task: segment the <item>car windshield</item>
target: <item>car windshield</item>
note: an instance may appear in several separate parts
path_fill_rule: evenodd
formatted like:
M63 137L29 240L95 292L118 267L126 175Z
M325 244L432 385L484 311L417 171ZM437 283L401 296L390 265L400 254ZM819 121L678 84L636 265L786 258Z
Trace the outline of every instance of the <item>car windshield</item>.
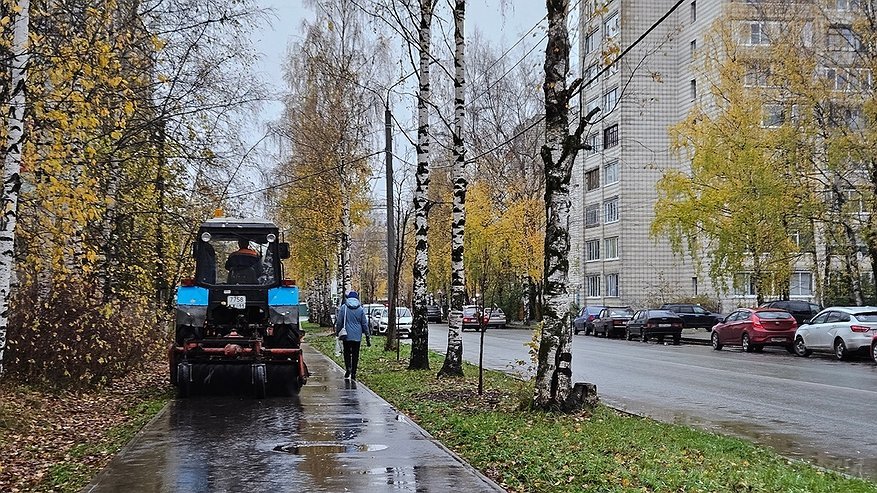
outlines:
M856 319L861 322L877 322L877 312L868 312L866 313L861 313L855 314Z
M397 317L412 317L412 315L410 311L407 307L400 307L396 308L397 313Z
M278 281L278 272L276 258L276 243L266 241L266 235L217 234L208 235L209 241L199 241L196 260L197 264L196 269L198 281L205 284L224 285L258 285L265 286L276 285Z
M793 317L790 314L784 311L761 311L756 313L757 317L764 320L768 320L789 319Z
M491 316L500 316L504 314L501 308L494 308L490 313Z
M633 315L633 311L629 309L610 309L609 312L609 316L612 317L628 317Z

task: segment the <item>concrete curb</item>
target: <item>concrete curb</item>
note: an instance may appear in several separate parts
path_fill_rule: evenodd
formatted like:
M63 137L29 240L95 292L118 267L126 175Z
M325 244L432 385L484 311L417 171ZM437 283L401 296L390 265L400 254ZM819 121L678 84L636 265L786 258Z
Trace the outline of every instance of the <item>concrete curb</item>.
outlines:
M460 456L446 446L427 431L421 427L411 418L407 415L403 413L366 385L360 380L356 380L357 388L361 388L386 404L399 415L404 417L407 423L428 440L445 452L466 469L481 479L484 483L497 492L506 493L508 492L494 481L482 473L481 471L470 464ZM309 346L312 351L322 357L327 359L336 366L339 371L343 372L343 368L333 359L319 351ZM307 343L302 344L307 346Z

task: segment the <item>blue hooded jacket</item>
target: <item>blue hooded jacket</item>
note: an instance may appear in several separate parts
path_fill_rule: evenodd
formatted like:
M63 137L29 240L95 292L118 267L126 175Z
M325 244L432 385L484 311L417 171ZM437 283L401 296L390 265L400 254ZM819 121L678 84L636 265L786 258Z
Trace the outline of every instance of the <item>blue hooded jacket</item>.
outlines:
M353 297L348 297L345 302L339 309L336 319L335 328L336 337L343 325L347 332L346 341L361 341L364 334L370 335L368 321L363 308L359 300ZM345 323L345 314L346 316L346 326Z

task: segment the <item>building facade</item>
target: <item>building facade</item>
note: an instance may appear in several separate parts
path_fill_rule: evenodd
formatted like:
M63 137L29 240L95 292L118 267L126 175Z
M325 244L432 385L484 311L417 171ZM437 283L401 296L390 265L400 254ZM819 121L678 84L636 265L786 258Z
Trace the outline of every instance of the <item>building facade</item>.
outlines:
M723 309L755 304L755 294L744 272L726 287L712 285L706 264L698 271L689 255L674 254L668 239L649 235L658 196L656 185L667 169L690 171L690 161L672 152L668 128L684 119L698 101L706 96L701 75L703 64L698 58L705 37L729 6L739 8L730 0L687 0L615 66L598 75L607 61L632 44L677 2L673 0L583 0L580 5L579 38L579 61L586 84L581 93L579 118L597 107L601 108L586 133L589 149L582 149L574 166L571 187L573 200L570 221L570 291L577 305L609 305L654 306L661 303L699 296L722 300ZM787 294L794 299L813 299L814 281L806 259L796 263ZM749 36L760 36L760 22L742 26Z

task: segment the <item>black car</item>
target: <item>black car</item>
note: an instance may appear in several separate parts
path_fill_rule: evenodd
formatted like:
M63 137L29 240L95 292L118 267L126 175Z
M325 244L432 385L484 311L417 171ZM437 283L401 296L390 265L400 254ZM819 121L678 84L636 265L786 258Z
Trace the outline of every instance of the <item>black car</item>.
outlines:
M682 319L684 328L703 328L709 330L724 318L719 314L712 313L706 310L698 304L678 303L672 304L664 304L658 309L674 312Z
M441 312L441 308L437 305L427 305L427 318L428 322L441 322L442 315Z
M822 308L816 304L798 300L776 300L768 302L762 304L761 307L780 309L785 311L791 314L799 326L816 316Z
M632 309L628 307L605 307L600 312L597 318L593 319L594 333L595 336L612 337L624 335L626 323L630 320L634 313Z
M683 319L673 312L666 310L639 310L634 314L632 318L627 324L626 339L631 340L638 337L642 342L646 342L652 337L657 338L658 342L663 342L664 336L671 336L675 345L680 343L683 324Z

